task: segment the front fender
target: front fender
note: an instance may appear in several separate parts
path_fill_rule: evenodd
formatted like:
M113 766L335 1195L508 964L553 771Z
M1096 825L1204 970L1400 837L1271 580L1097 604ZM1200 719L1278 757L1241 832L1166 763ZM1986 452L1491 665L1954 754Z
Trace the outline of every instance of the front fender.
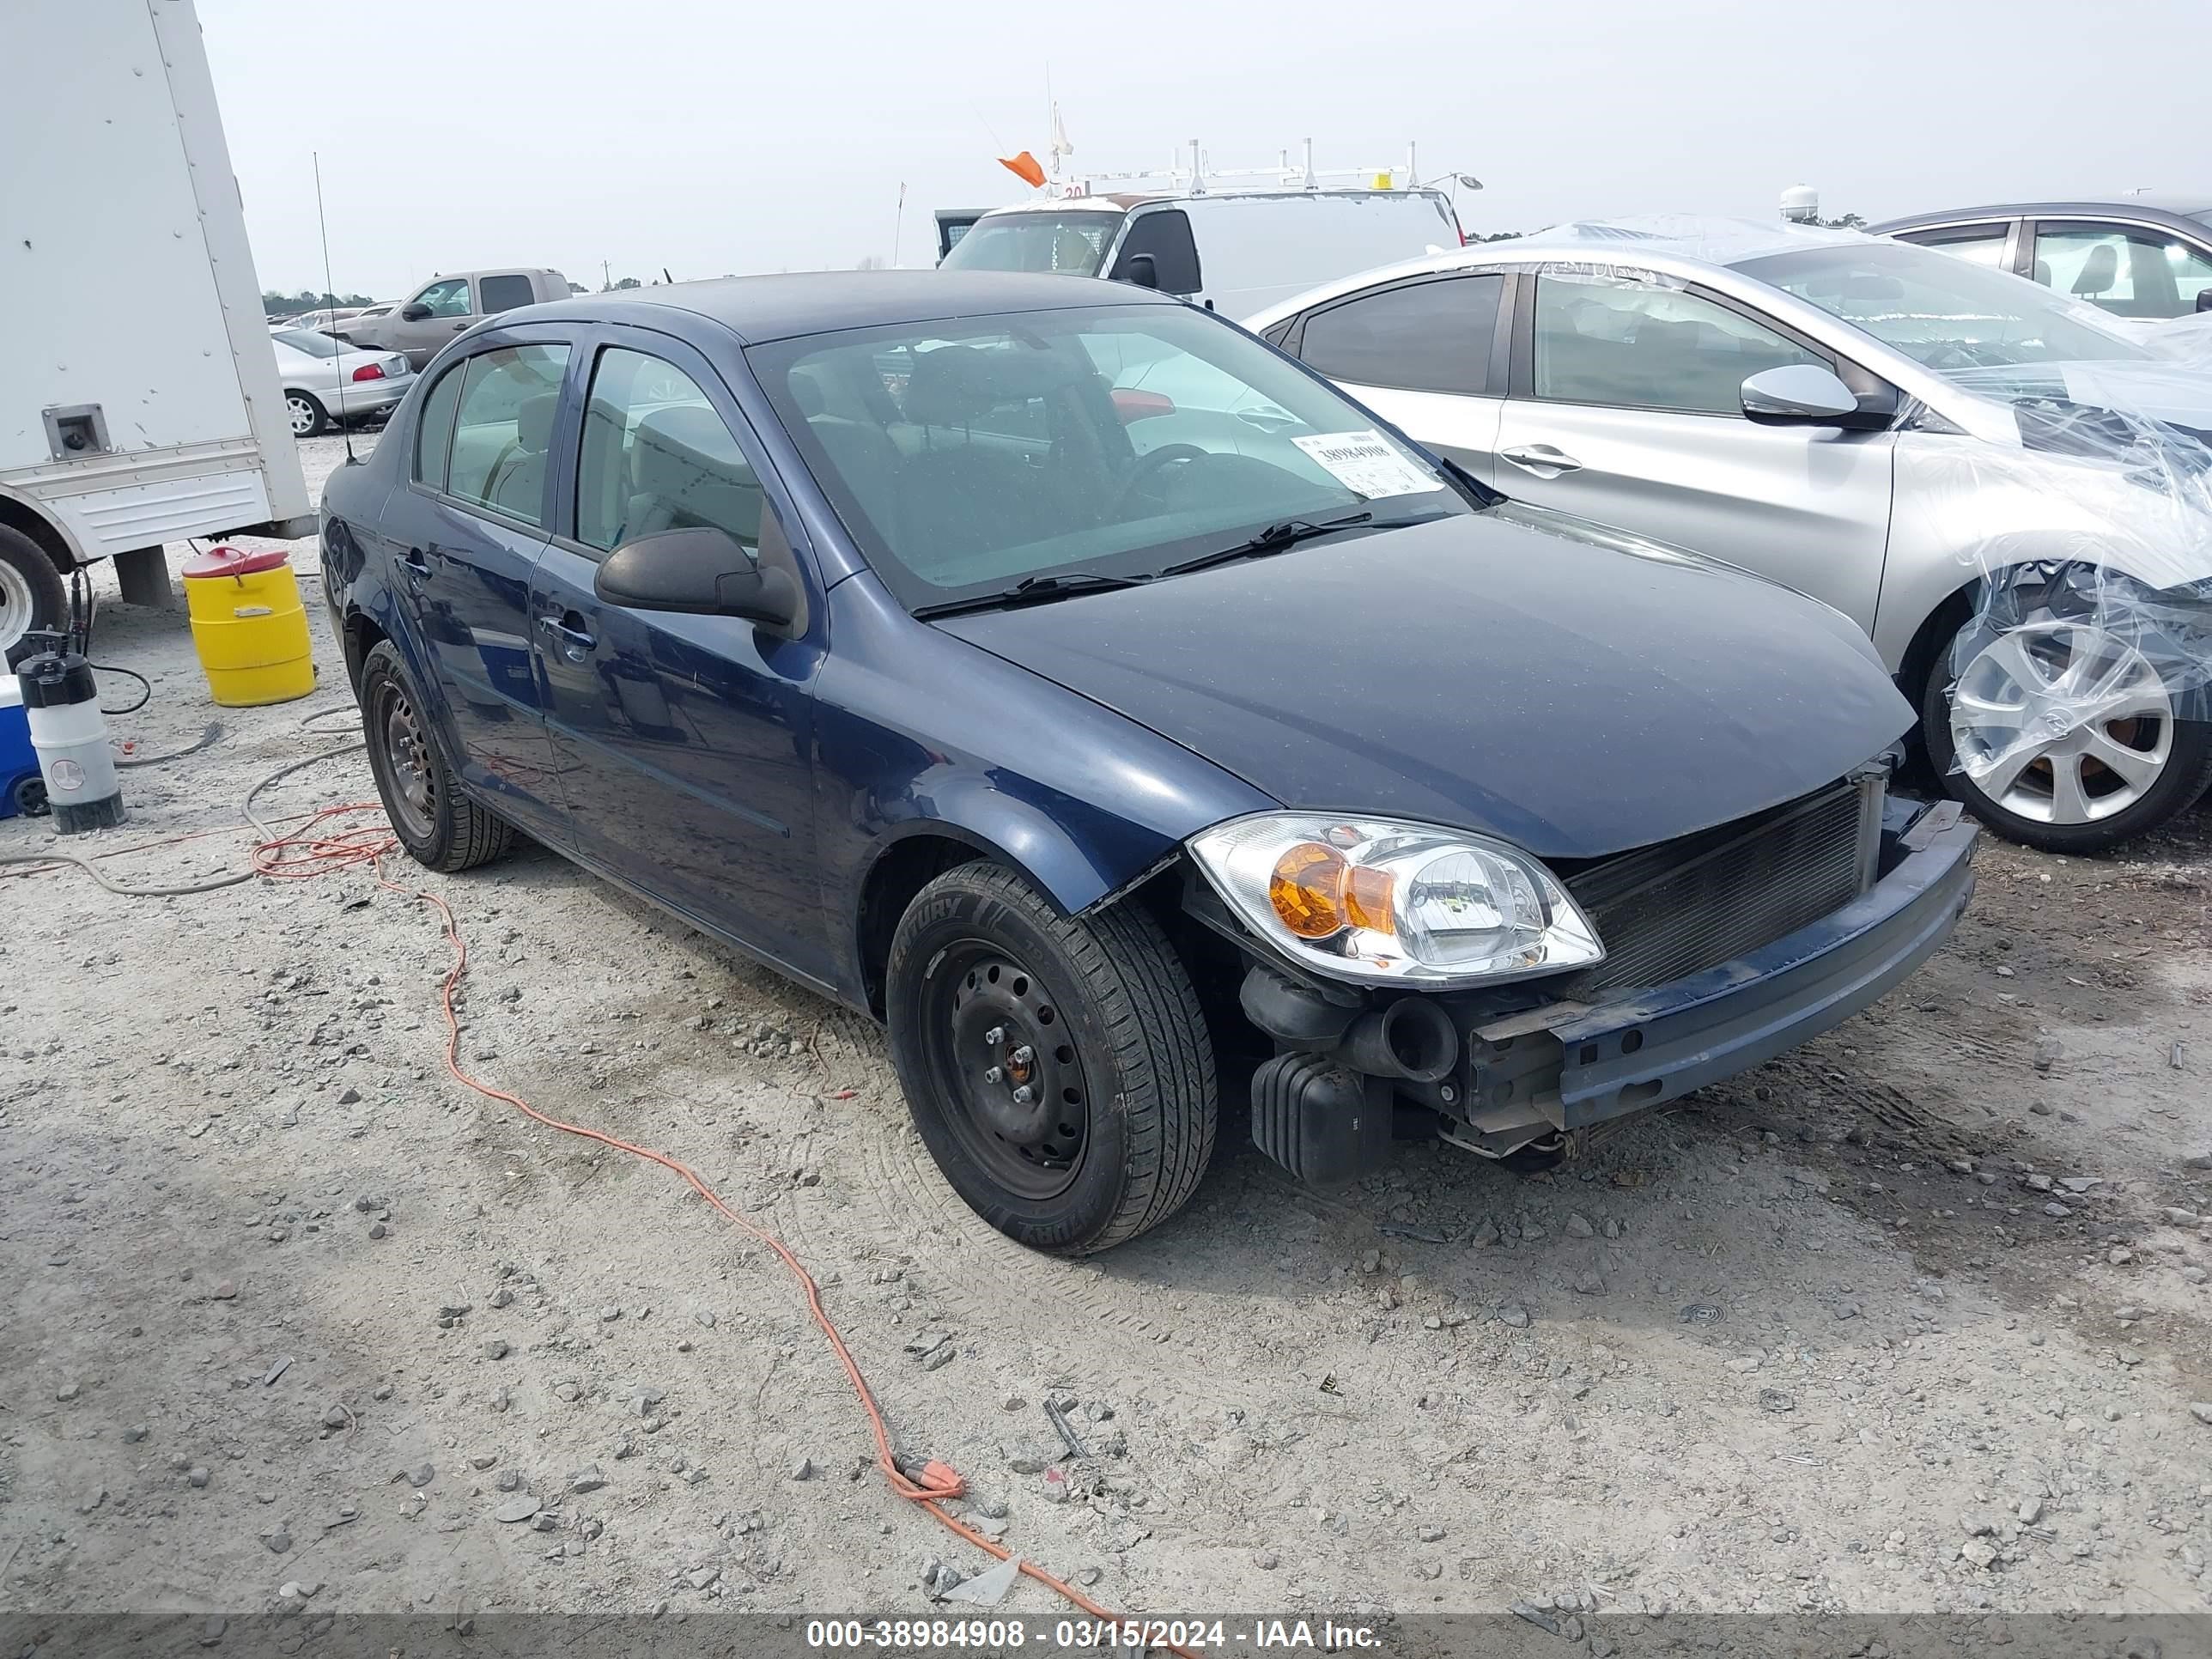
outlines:
M1278 807L1279 803L1213 763L1117 713L903 613L868 572L830 588L831 629L839 644L817 681L817 815L823 896L831 937L853 940L840 976L856 988L864 981L857 935L871 875L908 839L927 835L960 842L1023 872L1063 914L1077 915L1156 869L1191 836L1227 818Z
M2118 468L1948 436L1910 434L1896 448L1895 506L1874 641L1887 667L1898 671L1923 623L1956 592L2027 566L2068 565L2106 571L2154 592L2212 579L2212 518L2202 490L2163 479L2145 481Z

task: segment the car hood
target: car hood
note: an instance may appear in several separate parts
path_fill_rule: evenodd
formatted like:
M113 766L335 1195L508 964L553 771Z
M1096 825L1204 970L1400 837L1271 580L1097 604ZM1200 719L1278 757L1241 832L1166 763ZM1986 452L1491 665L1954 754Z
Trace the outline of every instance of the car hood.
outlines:
M1200 754L1288 807L1400 817L1481 831L1553 860L1588 858L1668 839L1746 815L1813 790L1879 754L1912 721L1861 630L1828 606L1710 561L1536 509L1510 506L1401 529L1352 534L1145 586L939 620L941 629L1109 708Z

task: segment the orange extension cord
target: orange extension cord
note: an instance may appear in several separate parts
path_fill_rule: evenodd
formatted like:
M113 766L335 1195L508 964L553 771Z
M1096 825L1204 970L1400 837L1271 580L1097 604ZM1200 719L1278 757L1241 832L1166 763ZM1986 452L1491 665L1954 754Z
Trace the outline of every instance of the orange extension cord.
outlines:
M726 1219L779 1256L804 1291L811 1314L841 1364L868 1420L877 1447L877 1464L895 1494L923 1508L954 1534L1004 1562L1014 1553L963 1522L941 1505L966 1492L965 1480L950 1466L933 1459L924 1464L918 1479L908 1475L896 1458L883 1410L840 1332L823 1304L819 1286L797 1256L781 1240L728 1205L690 1165L667 1154L637 1146L597 1129L559 1120L471 1075L458 1060L461 1028L453 1000L467 969L467 947L450 907L437 895L392 881L383 868L383 859L399 846L375 803L350 803L325 808L310 815L293 831L257 844L252 854L254 872L275 879L305 879L366 866L383 889L434 908L441 918L453 960L442 985L441 1003L448 1030L445 1065L452 1078L479 1095L514 1108L540 1124L652 1162L676 1174ZM1025 1559L1018 1569L1102 1621L1141 1624L1106 1609L1070 1585ZM378 814L378 823L344 829L316 828L364 811ZM1188 1649L1163 1643L1157 1644L1183 1659L1196 1659Z

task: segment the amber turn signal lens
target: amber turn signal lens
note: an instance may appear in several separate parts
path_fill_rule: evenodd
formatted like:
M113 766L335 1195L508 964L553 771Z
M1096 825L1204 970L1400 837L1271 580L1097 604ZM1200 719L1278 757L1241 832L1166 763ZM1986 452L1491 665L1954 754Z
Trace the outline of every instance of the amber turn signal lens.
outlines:
M1329 938L1342 930L1346 921L1342 896L1348 865L1340 852L1318 842L1306 842L1291 846L1279 857L1271 873L1268 893L1271 904L1285 927L1297 937L1315 939Z
M1354 927L1395 936L1393 912L1395 878L1389 872L1369 866L1354 866L1347 868L1344 885L1344 904L1347 919Z

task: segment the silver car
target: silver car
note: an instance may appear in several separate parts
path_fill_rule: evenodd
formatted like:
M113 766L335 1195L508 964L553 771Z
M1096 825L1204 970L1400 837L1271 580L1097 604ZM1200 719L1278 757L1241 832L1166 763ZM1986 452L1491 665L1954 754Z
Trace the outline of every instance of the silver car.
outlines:
M290 425L296 436L318 435L334 423L352 424L387 413L404 398L415 381L412 368L404 353L359 350L323 333L304 329L283 329L270 333Z
M2212 780L2212 377L2118 337L2095 312L2017 276L1886 239L1735 222L1670 220L1577 227L1464 250L1340 281L1261 313L1248 324L1404 431L1511 495L1739 564L1821 599L1856 621L1918 708L1928 757L1951 792L2001 834L2056 851L2091 851L2154 827L2193 804Z

